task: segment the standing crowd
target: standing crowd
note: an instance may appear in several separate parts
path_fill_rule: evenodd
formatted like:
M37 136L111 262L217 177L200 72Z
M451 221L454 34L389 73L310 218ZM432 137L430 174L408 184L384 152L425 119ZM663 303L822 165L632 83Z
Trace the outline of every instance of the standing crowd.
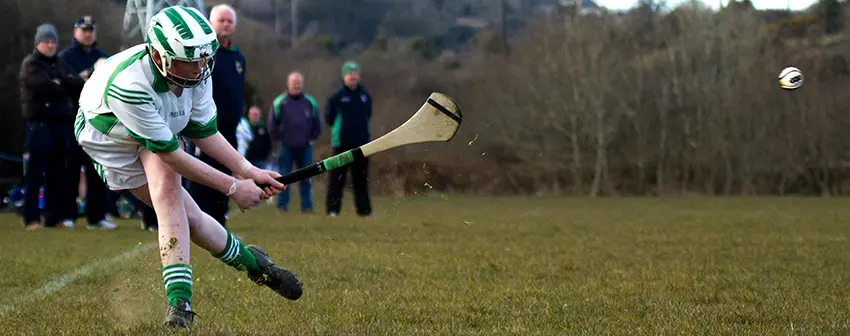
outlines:
M36 29L33 51L22 61L19 78L22 113L26 123L23 219L26 230L36 230L45 227L73 227L80 216L78 198L84 200L84 215L89 229L114 229L117 225L109 219L119 216L118 201L122 197L132 205L131 216L141 218L143 229L157 231L156 211L125 190L114 191L107 188L99 168L82 149L75 139L75 121L79 107L80 95L84 85L99 63L111 55L97 46L97 28L93 16L83 16L75 21L71 44L60 51L57 28L50 24L42 24ZM217 109L215 122L221 135L252 164L262 169L272 169L283 175L312 164L315 160L314 146L326 127L330 133L329 144L334 155L367 144L371 139L372 97L360 81L361 67L354 61L342 64L340 86L321 104L305 90L305 77L297 70L288 75L286 88L266 108L245 101L244 88L248 66L245 57L234 43L238 15L232 7L222 4L211 8L209 19L220 46L215 54L214 67L210 79L213 83L212 97ZM368 160L329 172L324 211L329 216L339 216L342 211L343 192L349 172L354 191L354 207L358 216L371 216L373 212L368 189ZM199 183L194 184L184 179L184 185L201 210L225 227L228 218L229 196ZM310 178L297 183L301 213L314 213L312 184ZM225 174L233 175L224 165L187 143L183 149ZM291 204L288 187L278 195L277 210L287 212ZM38 200L43 189L43 206Z

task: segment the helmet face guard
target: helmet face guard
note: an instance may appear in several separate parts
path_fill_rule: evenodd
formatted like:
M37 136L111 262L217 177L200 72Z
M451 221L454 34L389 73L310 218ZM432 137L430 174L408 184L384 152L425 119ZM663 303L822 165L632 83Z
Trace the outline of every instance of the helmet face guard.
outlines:
M200 60L189 60L172 57L164 56L160 53L160 58L162 66L157 66L154 62L154 66L156 67L166 80L170 84L185 88L192 88L201 84L211 76L215 65L215 58L211 56ZM201 72L197 78L190 78L181 76L176 74L171 71L174 61L181 61L190 63L199 61L204 63Z
M146 40L153 65L166 80L170 84L185 88L192 88L202 83L210 77L214 68L214 56L219 46L216 36L209 23L197 9L180 6L173 6L164 9L151 19L150 26L146 35ZM202 70L197 78L189 78L175 74L171 71L175 61L190 62L203 62ZM158 66L153 59L155 49L160 61Z

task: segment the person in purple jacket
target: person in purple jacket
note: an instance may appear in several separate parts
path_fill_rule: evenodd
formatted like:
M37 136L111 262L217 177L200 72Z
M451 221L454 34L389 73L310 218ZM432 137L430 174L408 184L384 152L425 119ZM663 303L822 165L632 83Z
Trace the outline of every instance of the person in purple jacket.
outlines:
M304 78L300 72L291 72L288 77L288 86L286 91L274 99L267 119L268 125L268 132L273 142L278 142L279 174L284 175L291 172L293 163L300 169L313 163L313 144L321 133L322 125L318 106L315 99L310 95L303 92ZM299 190L301 202L301 209L303 213L312 213L313 209L310 179L305 179L299 182ZM279 193L277 206L279 211L287 211L289 204L289 188Z

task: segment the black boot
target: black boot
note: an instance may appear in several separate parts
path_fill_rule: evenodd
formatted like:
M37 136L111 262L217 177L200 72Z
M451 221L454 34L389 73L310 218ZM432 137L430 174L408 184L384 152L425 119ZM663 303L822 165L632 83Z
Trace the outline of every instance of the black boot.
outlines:
M246 248L254 254L257 264L260 268L260 272L248 272L249 278L259 285L265 285L284 297L291 300L296 300L300 298L302 294L302 284L299 278L293 273L274 264L269 257L260 247L253 245L247 245Z

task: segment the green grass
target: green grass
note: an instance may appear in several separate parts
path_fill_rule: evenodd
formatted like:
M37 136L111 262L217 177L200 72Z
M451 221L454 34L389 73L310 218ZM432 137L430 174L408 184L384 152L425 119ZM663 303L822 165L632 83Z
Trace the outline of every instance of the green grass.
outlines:
M240 214L229 225L235 233L267 250L274 260L298 273L305 282L305 296L294 302L279 297L196 248L192 252L195 281L193 305L198 314L193 334L204 335L505 335L628 334L742 335L850 334L850 245L848 241L850 202L844 199L742 198L629 198L607 199L558 198L477 198L453 196L446 198L375 199L377 217L364 219L353 216L349 195L342 218L276 213L271 206ZM0 219L0 313L0 335L33 334L137 335L160 334L165 296L155 247L128 259L99 268L50 294L32 294L54 278L99 260L104 261L155 241L155 234L138 230L138 221L121 221L118 232L91 232L81 228L63 231L25 232L19 219L8 214Z

